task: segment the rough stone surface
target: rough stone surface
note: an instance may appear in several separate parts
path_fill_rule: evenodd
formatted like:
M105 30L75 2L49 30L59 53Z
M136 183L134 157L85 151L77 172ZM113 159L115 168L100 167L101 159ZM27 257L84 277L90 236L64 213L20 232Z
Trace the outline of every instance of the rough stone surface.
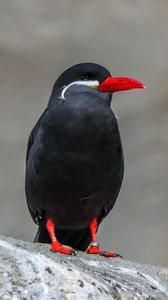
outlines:
M48 299L52 300L67 299L73 300L74 299L119 299L142 299L155 300L168 299L168 268L161 268L149 265L142 265L124 260L119 258L111 259L84 253L77 252L76 256L69 256L49 252L49 245L41 244L35 244L10 238L0 237L0 299L5 300L11 300Z

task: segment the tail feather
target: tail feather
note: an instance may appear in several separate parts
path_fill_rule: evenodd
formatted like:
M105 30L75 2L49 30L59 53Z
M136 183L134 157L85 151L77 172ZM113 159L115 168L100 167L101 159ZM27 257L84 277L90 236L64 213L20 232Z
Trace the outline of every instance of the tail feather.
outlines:
M56 232L56 236L59 242L62 244L69 246L73 248L81 251L85 251L88 247L91 241L91 236L89 226L88 228L77 230L69 229L71 230L57 229ZM51 240L47 230L44 226L40 226L34 240L34 242L47 243L51 243Z

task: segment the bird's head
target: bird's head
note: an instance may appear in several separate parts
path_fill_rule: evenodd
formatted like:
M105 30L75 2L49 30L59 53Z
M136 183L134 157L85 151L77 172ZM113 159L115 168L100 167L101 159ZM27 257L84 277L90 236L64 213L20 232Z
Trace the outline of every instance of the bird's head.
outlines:
M124 77L112 77L109 71L104 67L100 65L93 63L80 63L69 68L60 75L55 84L53 90L54 91L59 88L64 87L62 94L62 98L65 98L65 94L68 88L73 85L81 85L86 86L89 88L94 88L98 89L101 93L111 93L119 91L140 88L144 88L144 84L135 79Z

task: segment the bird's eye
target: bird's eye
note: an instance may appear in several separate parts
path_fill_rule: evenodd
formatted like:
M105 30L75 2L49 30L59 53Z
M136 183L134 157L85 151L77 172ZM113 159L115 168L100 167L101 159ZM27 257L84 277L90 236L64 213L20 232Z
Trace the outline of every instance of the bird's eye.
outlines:
M85 74L81 74L80 77L81 80L91 80L92 79L92 75L89 73L83 73Z
M87 74L82 74L81 76L80 74L80 79L83 80L87 80L88 78L87 79Z

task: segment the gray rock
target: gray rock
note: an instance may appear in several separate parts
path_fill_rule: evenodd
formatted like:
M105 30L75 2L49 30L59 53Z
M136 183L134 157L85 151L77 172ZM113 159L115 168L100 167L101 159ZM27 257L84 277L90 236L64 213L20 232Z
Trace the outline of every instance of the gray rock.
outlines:
M161 268L149 265L142 265L124 260L119 258L112 259L94 255L88 255L85 253L77 252L76 256L68 256L57 253L51 253L49 250L50 245L40 244L35 244L10 238L0 237L0 299L5 300L22 300L37 299L44 300L49 299L51 300L68 299L72 300L77 299L119 299L142 299L155 300L168 299L168 268Z

